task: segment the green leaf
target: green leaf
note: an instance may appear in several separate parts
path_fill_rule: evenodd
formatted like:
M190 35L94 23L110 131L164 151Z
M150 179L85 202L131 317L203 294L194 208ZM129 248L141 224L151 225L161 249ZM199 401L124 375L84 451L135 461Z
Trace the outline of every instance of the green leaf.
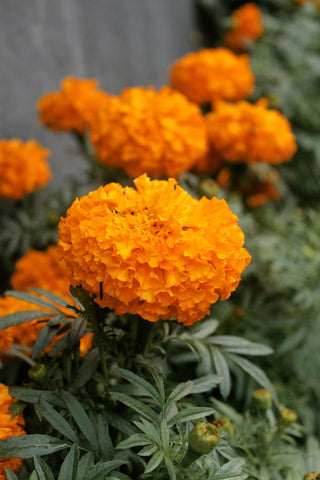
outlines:
M277 397L276 393L270 381L263 371L258 367L248 360L241 357L235 354L229 354L230 359L253 378L257 383L270 392L276 405L279 407L279 401Z
M188 395L193 391L191 390L195 387L192 381L188 381L178 384L170 394L168 397L166 401L166 408L168 408L171 404L176 402L180 400L182 398Z
M65 401L66 405L78 426L81 431L85 437L94 448L97 451L99 451L99 445L97 437L94 426L84 409L78 400L74 396L67 392L63 391L62 394L63 398Z
M54 315L53 313L49 312L34 310L27 310L25 311L17 312L0 317L0 330L3 330L9 327L19 325L23 323L29 322L36 319L46 319L49 317Z
M32 350L32 356L33 358L37 358L46 348L51 342L52 340L55 336L59 329L59 326L53 326L49 325L49 322L47 322L38 334L38 335Z
M191 392L192 394L206 392L207 392L211 390L223 379L220 376L211 374L212 375L208 375L197 378L192 380L194 386Z
M138 453L139 456L149 456L153 454L157 449L158 451L158 446L153 444L152 445L148 445L142 448Z
M57 295L49 291L36 287L30 287L29 290L34 291L40 294L50 300L50 301L55 303L65 308L69 307L68 306L68 303L64 299Z
M249 475L245 474L243 476L243 469L245 464L245 460L241 458L237 458L228 462L221 467L217 470L211 480L239 480L245 479Z
M79 461L78 469L77 480L87 480L87 477L94 463L94 456L92 452L89 452L81 457Z
M147 405L133 398L121 393L117 392L110 392L110 395L117 400L131 408L133 410L139 413L140 415L154 423L158 423L158 417L156 413Z
M169 428L167 423L165 419L162 419L160 425L160 435L164 451L167 453L169 448Z
M157 450L152 456L147 465L144 473L149 473L153 471L159 466L163 459L163 453L161 450Z
M138 428L146 434L149 439L160 447L162 442L161 441L160 435L158 431L153 424L143 419L142 418L142 422L137 421L133 422Z
M177 423L183 423L188 421L192 421L200 418L201 419L205 417L213 415L216 411L212 408L204 407L189 407L180 411L172 417L170 419L168 422L169 427L170 426Z
M64 418L64 417L51 407L51 405L44 400L40 400L39 404L36 405L36 408L47 421L60 433L66 437L74 443L78 444L80 443L76 433L70 425Z
M110 426L111 426L115 428L121 432L127 435L131 435L135 434L137 430L136 429L132 424L132 423L127 420L121 416L114 413L110 414L108 412L104 412L104 416L108 422Z
M222 380L219 384L219 389L223 399L227 398L230 392L231 388L231 380L229 367L226 360L224 356L221 352L216 346L211 349L214 365L218 375L221 376Z
M57 395L53 392L46 391L40 390L33 390L23 387L10 387L9 392L11 396L25 402L35 404L33 403L38 403L41 399L45 400L51 404L61 407L66 407L64 402L59 395Z
M171 459L167 457L164 457L165 462L166 466L170 479L171 480L176 480L176 473L174 465Z
M132 448L138 446L143 446L152 444L152 441L149 436L139 433L138 434L134 434L125 439L118 443L119 444L115 447L118 449L123 449Z
M113 457L113 447L111 439L109 433L108 423L104 419L100 413L97 419L97 433L98 437L99 449L102 460L111 460Z
M46 435L34 434L20 436L7 438L0 441L0 450L3 458L12 457L27 458L31 458L36 455L40 456L50 454L65 448L69 448L70 444L66 442L57 439L57 438Z
M320 447L319 442L317 438L313 436L311 436L307 438L306 446L307 444L307 471L314 471L319 472L320 470Z
M96 347L91 350L86 356L79 369L78 370L75 380L75 388L78 389L85 385L92 376L96 370L99 364L100 360L99 349Z
M262 344L255 343L239 337L228 335L223 336L218 336L212 337L210 343L214 345L218 345L222 346L225 350L229 352L234 353L259 356L260 355L270 355L274 351L269 347Z
M159 394L155 388L148 382L141 377L128 370L127 370L120 368L116 368L116 372L122 377L134 385L141 388L146 394L152 398L161 405L161 398Z
M78 467L79 459L79 451L76 445L73 445L68 454L65 458L61 466L60 472L59 473L58 480L76 480L77 478Z
M18 480L18 479L17 475L10 470L6 467L4 465L4 469L6 476L7 480Z
M219 326L219 322L217 320L213 319L208 319L204 322L200 322L199 328L200 329L193 334L194 338L200 339L204 339L207 341L209 336L213 334Z
M112 460L110 461L101 463L94 466L86 478L86 480L100 480L106 476L104 475L106 475L127 462L123 460Z
M10 296L27 302L30 303L44 307L44 308L58 312L60 315L61 311L58 307L57 307L51 303L36 295L35 295L25 292L13 290L7 290L5 293L6 296Z
M55 480L52 470L50 468L43 459L35 455L34 460L34 464L36 471L38 475L38 480Z

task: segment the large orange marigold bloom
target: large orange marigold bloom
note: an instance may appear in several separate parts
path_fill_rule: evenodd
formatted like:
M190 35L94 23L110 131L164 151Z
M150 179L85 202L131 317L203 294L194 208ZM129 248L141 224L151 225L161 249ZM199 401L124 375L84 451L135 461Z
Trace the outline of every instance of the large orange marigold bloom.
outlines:
M227 46L236 51L241 51L245 50L248 44L255 41L264 34L263 15L261 11L255 3L248 3L235 10L231 16L232 28L224 35L224 40Z
M23 415L22 412L13 418L11 412L8 412L9 407L16 401L9 393L8 387L0 382L0 440L2 440L11 437L25 435L24 425L25 426ZM4 468L5 467L16 473L20 468L22 463L22 458L0 458L0 480L5 480L7 479Z
M100 108L104 105L108 103L110 97L107 93L97 88L98 81L92 79L88 80L71 77L68 77L61 81L61 90L56 92L46 94L39 99L37 106L39 114L39 120L42 124L56 132L63 131L74 131L83 134L87 128L88 124L92 121Z
M50 154L49 150L45 149L35 141L31 140L24 143L18 139L0 140L0 197L16 200L20 200L25 196L44 186L50 180L51 176L50 170L46 159Z
M196 200L180 187L174 179L151 181L145 174L135 180L136 189L112 183L76 200L60 223L58 247L70 270L70 281L75 286L81 286L88 291L98 304L115 310L116 314L132 313L152 322L173 317L189 326L209 313L210 306L220 298L227 299L239 283L241 273L250 261L250 254L243 248L244 236L237 222L237 218L230 210L225 201L216 198Z
M133 177L146 173L154 177L171 176L175 177L188 169L207 153L207 141L205 125L201 112L198 106L190 102L181 94L168 87L164 87L158 92L151 88L135 87L122 90L122 94L109 103L108 108L101 111L99 117L91 126L91 140L96 152L98 160L103 164L113 167L120 167Z
M248 54L236 55L231 51L222 47L213 49L203 49L197 52L192 52L188 54L174 63L170 70L170 81L173 87L186 95L189 99L198 103L203 103L210 102L217 99L236 100L247 97L252 91L254 87L254 76L250 68Z
M206 116L209 139L212 146L215 150L223 159L233 162L244 162L248 163L257 162L263 162L271 164L276 164L290 160L295 153L297 148L294 135L292 132L288 119L276 110L267 108L267 103L263 98L255 104L243 101L234 104L222 101L218 101L214 103L214 110Z

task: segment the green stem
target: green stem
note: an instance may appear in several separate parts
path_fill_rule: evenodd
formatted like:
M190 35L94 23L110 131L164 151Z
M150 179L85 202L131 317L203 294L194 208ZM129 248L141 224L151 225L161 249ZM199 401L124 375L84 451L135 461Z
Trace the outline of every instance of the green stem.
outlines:
M102 372L107 387L109 383L109 378L107 365L105 355L103 337L103 328L101 328L101 323L97 317L95 307L91 302L89 309L87 306L87 314L93 330L95 340L96 340L100 355L100 357Z

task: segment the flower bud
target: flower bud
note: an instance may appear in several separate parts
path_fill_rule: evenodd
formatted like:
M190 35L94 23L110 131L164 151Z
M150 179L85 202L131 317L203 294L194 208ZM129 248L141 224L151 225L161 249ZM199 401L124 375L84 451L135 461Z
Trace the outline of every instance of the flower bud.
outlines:
M303 480L320 480L320 473L312 472L307 474L303 477Z
M255 406L260 410L265 410L269 409L272 405L272 397L269 391L265 389L258 389L260 390L255 390L252 395L253 401Z
M189 444L187 452L183 459L181 463L182 467L186 468L198 458L204 454L210 453L220 441L220 434L216 426L212 424L210 424L203 422L201 422L194 426L188 437Z
M41 363L40 363L31 367L28 371L28 377L32 380L37 382L41 382L45 377L47 372L45 365Z
M232 438L233 438L234 434L234 430L231 421L227 418L221 418L213 422L216 427L220 430L224 432L228 433L229 437Z
M210 199L214 196L217 196L219 192L220 188L217 182L216 182L212 179L207 179L203 180L200 185L200 192L208 198Z
M283 408L280 412L280 423L281 425L286 427L290 425L295 422L297 418L297 414L294 411L287 408Z

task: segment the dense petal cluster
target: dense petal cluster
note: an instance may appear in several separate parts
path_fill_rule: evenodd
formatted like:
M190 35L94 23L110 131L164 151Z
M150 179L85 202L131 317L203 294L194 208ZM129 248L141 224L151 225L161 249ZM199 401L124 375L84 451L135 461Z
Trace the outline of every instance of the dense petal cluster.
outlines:
M25 435L24 425L25 426L23 415L22 412L13 418L11 412L7 410L15 401L9 393L8 387L0 382L0 440L2 440L11 437ZM22 458L0 458L0 480L5 480L7 479L4 468L6 467L16 473L20 469L22 462Z
M267 103L263 99L254 104L245 101L241 101L234 104L222 101L216 101L212 112L206 115L206 119L210 144L221 157L225 160L233 162L244 162L248 163L257 162L263 162L271 164L276 164L290 160L295 153L297 148L295 138L288 119L276 110L267 108Z
M247 45L256 40L263 35L264 31L263 19L263 15L261 11L255 3L247 3L242 6L233 12L231 17L232 27L224 36L224 41L228 47L236 51L242 51L246 50Z
M175 62L170 69L170 81L173 87L186 95L189 99L198 103L203 103L210 102L217 99L236 100L247 97L252 91L254 87L254 76L250 68L249 59L248 54L237 55L225 48L220 47L213 49L203 49L197 52L192 52Z
M97 119L91 124L90 133L92 143L99 161L107 166L123 168L129 175L134 177L144 173L154 177L170 176L175 177L179 174L190 169L198 160L206 154L207 146L206 128L202 114L198 106L190 102L181 94L168 87L164 87L158 92L151 88L134 87L125 89L118 98L114 98L109 104L107 109L101 110Z
M180 187L174 179L151 181L145 174L135 180L136 189L112 183L76 200L60 223L58 247L70 270L70 281L75 286L81 286L88 291L98 304L115 310L116 314L133 313L153 322L162 319L174 318L189 326L209 313L210 306L220 298L225 300L237 286L242 272L250 260L250 255L243 247L244 235L237 223L237 217L232 213L224 200L202 198L197 201Z
M88 125L94 118L100 108L108 103L110 97L107 93L97 88L98 81L91 79L82 79L71 77L67 77L61 83L61 90L59 91L46 94L39 99L37 106L39 114L39 122L56 132L63 131L75 131L80 134L84 133Z
M14 200L18 200L44 186L51 179L51 173L46 159L51 152L39 145L36 141L30 140L24 143L18 139L0 140L0 197L6 198Z

